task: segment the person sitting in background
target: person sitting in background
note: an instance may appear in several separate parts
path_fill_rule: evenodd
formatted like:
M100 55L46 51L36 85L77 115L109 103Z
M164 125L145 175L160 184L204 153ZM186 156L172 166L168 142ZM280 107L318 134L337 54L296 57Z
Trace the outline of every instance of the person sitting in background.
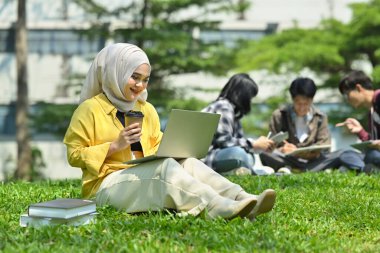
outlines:
M274 149L274 142L263 135L256 140L245 137L241 123L241 119L251 111L251 100L258 94L258 87L248 74L240 73L232 76L225 85L221 91L217 99L202 110L204 112L217 113L221 115L220 121L210 147L207 155L204 160L206 164L213 168L216 172L224 174L251 174L254 167L254 152L266 151L269 152Z
M298 77L292 82L289 89L292 100L292 104L281 107L274 111L271 118L269 126L271 133L275 134L281 131L288 132L289 137L275 152L271 153L265 152L259 155L261 160L264 165L272 167L276 170L285 167L295 170L306 171L321 171L328 168L338 168L342 166L356 170L360 170L365 166L359 154L351 150L330 152L324 150L312 151L290 155L285 155L303 147L309 147L315 145L330 145L330 133L328 127L328 117L313 105L313 99L316 93L317 88L313 80L309 78Z
M81 94L80 104L74 113L64 138L64 142L67 147L68 162L72 166L81 168L83 173L82 180L82 194L84 198L96 198L97 205L109 205L121 210L132 213L172 209L184 214L197 215L204 213L207 219L220 218L230 219L238 216L252 218L258 215L269 211L273 208L276 196L274 190L268 189L258 196L245 192L242 187L229 181L198 160L193 158L183 159L178 161L172 158L165 158L143 163L136 165L128 165L124 163L133 159L131 145L135 143L139 143L141 154L145 157L156 152L162 137L158 115L153 105L146 101L147 97L147 88L151 70L151 65L144 51L132 44L118 43L106 47L100 51L94 60L87 75ZM125 114L131 110L140 112L144 114L142 126L138 123L125 125L126 119Z
M339 90L349 104L355 108L359 108L360 107L368 109L368 131L365 130L357 119L352 118L348 118L343 122L336 125L337 126L344 126L352 133L357 135L360 140L365 141L371 140L372 143L364 153L364 161L366 165L363 171L368 174L380 168L380 115L380 90L374 90L371 79L362 71L355 70L342 78L339 84Z

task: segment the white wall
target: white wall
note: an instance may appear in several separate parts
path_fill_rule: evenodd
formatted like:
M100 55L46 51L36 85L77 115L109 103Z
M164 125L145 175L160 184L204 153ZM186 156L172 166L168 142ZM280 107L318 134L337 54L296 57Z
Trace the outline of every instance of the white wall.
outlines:
M46 168L43 168L41 171L46 178L54 179L58 179L81 178L82 171L78 168L74 168L69 165L67 161L66 154L66 148L62 141L53 141L50 140L46 141L41 141L33 142L32 145L38 147L42 151L44 160L46 164ZM0 141L0 181L4 180L4 173L8 172L12 173L16 167L17 151L16 142L11 140L7 141Z

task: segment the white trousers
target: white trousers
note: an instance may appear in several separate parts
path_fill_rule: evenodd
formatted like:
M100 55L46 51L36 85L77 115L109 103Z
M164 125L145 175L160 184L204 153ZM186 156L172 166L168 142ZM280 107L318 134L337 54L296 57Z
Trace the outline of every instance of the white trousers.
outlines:
M114 172L107 176L102 183L96 195L96 203L101 206L108 204L120 210L124 210L129 213L149 211L154 211L166 209L173 209L193 215L197 215L202 212L211 200L218 195L235 200L237 194L243 190L240 186L231 182L227 179L220 175L200 161L196 159L192 158L185 159L178 162L171 158L166 158L140 164L132 168Z

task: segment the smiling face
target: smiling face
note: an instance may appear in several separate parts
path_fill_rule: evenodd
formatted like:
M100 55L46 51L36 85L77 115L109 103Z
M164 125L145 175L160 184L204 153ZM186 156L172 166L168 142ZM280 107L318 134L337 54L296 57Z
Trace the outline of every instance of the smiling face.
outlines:
M307 115L313 102L313 99L305 96L299 95L298 95L293 98L293 104L294 110L297 116L302 117L306 115Z
M150 66L147 64L143 64L136 68L136 69L132 74L125 86L124 89L124 94L125 98L129 101L133 101L137 99L137 98L147 87L150 75Z

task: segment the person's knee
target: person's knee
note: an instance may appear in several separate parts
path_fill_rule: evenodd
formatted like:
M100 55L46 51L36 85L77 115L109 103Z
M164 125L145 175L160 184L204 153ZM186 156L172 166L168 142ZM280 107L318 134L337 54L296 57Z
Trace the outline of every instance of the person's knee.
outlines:
M376 165L380 165L380 151L376 150L371 150L367 151L367 152L365 156L364 161L366 164L371 163Z

